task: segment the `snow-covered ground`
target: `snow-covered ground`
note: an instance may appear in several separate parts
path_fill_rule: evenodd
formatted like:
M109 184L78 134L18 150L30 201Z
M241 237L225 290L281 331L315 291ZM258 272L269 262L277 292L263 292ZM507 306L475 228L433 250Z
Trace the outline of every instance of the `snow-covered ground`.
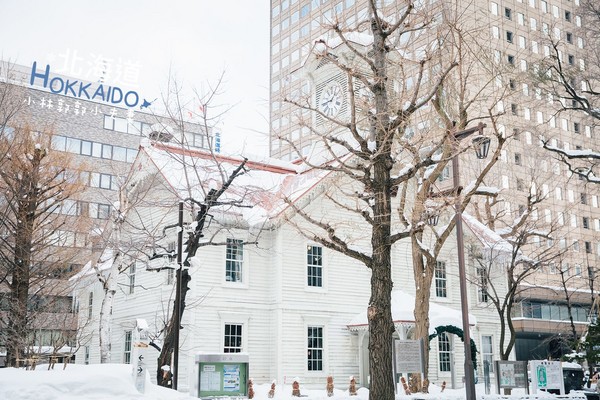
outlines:
M35 371L27 371L23 369L7 368L0 369L0 399L5 400L134 400L140 399L157 400L174 400L191 399L188 393L178 392L151 384L148 377L144 394L138 393L134 386L130 365L118 364L84 365L69 364L65 370L58 364L54 370L48 370L46 365L39 365ZM334 389L334 397L327 397L325 390L308 390L301 388L302 399L310 400L368 400L368 390L362 388L358 390L358 395L350 397L347 391L347 383L340 384L340 389ZM441 394L438 386L432 386L430 395L419 394L412 397L413 399L450 400L464 399L464 390L460 389L455 390L447 389ZM292 400L298 398L291 396L291 385L277 386L274 400ZM268 400L269 384L254 385L255 400ZM477 384L478 399L483 397L483 384ZM397 399L401 400L412 399L408 396L398 395ZM498 396L493 395L484 397L487 400L494 400ZM515 400L522 396L516 395Z

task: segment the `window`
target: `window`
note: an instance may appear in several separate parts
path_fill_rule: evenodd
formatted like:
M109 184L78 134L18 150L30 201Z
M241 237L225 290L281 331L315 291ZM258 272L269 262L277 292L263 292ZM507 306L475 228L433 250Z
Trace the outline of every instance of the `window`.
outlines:
M322 246L317 246L309 245L307 248L307 283L309 287L323 287L322 276Z
M446 266L445 262L441 261L437 261L434 272L435 279L435 283L436 297L443 297L443 298L447 297L447 285L446 270Z
M513 103L511 103L511 111L512 115L518 115L518 111L517 104Z
M81 153L82 155L91 156L92 154L92 142L82 140L81 143Z
M93 292L91 292L89 293L88 304L88 318L91 318L93 313Z
M111 116L112 115L104 115L104 129L120 132L133 134L140 135L144 129L144 131L149 130L148 125L139 121L136 121L129 119Z
M486 303L489 301L488 286L488 274L487 270L483 267L477 267L477 274L479 283L478 288L478 301L482 303Z
M590 229L589 224L589 217L582 217L582 225L584 229Z
M112 159L112 146L107 144L103 144L102 147L102 151L101 158L108 159Z
M519 153L515 153L514 156L514 160L516 165L522 165L522 161L521 154Z
M484 364L487 363L489 367L489 371L493 373L493 347L492 336L482 335L481 339L482 353L482 360Z
M131 362L132 341L132 331L127 331L125 332L124 351L124 363L126 364L130 364Z
M319 326L309 326L307 334L308 338L307 351L308 371L323 371L323 327Z
M510 65L514 65L515 63L515 59L513 55L507 55L507 61Z
M576 122L574 122L573 127L575 133L579 134L581 131L580 127L581 129L580 123Z
M585 193L580 193L580 203L586 205L588 204L587 198L587 194Z
M450 178L450 168L449 166L445 166L442 170L440 174L437 179L437 181L441 182L446 180Z
M89 346L85 346L84 349L84 364L87 365L89 364L90 351Z
M90 203L89 205L89 209L90 217L100 219L108 219L110 215L111 210L111 206L107 204Z
M507 42L512 43L513 43L513 33L510 31L506 31L506 38Z
M438 344L439 366L439 370L442 372L447 372L451 371L451 344L449 335L445 332L443 332L438 335Z
M593 253L592 252L592 246L591 242L587 241L585 243L585 252L589 254Z
M303 6L300 11L300 16L301 18L307 16L310 11L310 4L307 4Z
M112 175L108 174L104 174L100 173L98 178L99 180L97 187L99 187L105 189L112 189ZM93 173L92 173L93 180L95 176L97 175Z
M66 151L87 156L117 160L115 161L133 162L137 154L137 149L132 149L94 142L87 141L56 135L52 137L52 149L60 151Z
M242 351L242 324L225 324L224 335L224 353L238 353Z
M566 40L569 44L573 44L573 34L570 32L566 32Z
M136 264L134 261L129 267L128 280L129 278L128 288L129 286L129 294L133 294L135 289L135 280L136 268Z
M517 178L516 182L516 186L517 190L522 191L526 190L525 189L525 185L523 179L519 178Z
M509 8L505 8L504 11L505 18L510 19L508 20L512 20L512 10Z
M126 162L127 160L127 149L119 146L113 146L112 149L112 159L116 161L121 161Z
M568 56L568 64L570 65L574 65L574 56L570 54Z
M565 20L569 22L571 21L571 12L566 10L565 10L564 14L565 16Z
M491 2L491 13L494 15L498 15L498 4L493 2Z
M243 253L243 240L229 239L228 237L226 247L226 281L231 282L242 282L242 275Z

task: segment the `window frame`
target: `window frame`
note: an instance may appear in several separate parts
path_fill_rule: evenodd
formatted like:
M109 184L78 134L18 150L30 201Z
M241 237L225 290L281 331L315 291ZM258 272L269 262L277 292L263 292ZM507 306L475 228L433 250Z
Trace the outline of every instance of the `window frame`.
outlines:
M451 355L453 350L452 342L450 334L446 332L442 332L438 334L438 371L442 373L448 372L452 372L452 367L451 363L452 357Z
M493 335L481 335L481 347L482 363L487 360L489 363L489 372L492 373L494 372L494 364L493 360L494 356ZM486 343L486 339L490 338L489 339L489 343Z
M129 269L127 274L128 278L128 294L131 294L130 295L135 293L135 284L137 268L137 262L134 262L130 264Z
M441 261L437 260L434 270L434 280L435 298L448 298L448 291L447 266L445 261Z
M226 238L225 255L225 272L224 279L226 283L235 284L243 284L245 281L244 270L244 241L240 239Z
M324 334L325 330L323 325L308 325L306 329L307 347L306 353L307 355L307 372L323 372L325 369L324 365L325 363L325 345L324 347L325 339Z
M306 283L308 288L324 288L323 251L323 247L318 245L312 244L307 244L306 263L306 269L307 279ZM310 252L315 250L318 250L318 254L314 254Z
M243 352L244 348L244 323L225 322L223 326L223 353L239 353ZM234 326L236 328L236 332L232 332L231 330ZM232 345L232 340L236 342Z
M132 348L132 331L128 330L130 331L125 331L124 344L123 360L125 364L131 364Z

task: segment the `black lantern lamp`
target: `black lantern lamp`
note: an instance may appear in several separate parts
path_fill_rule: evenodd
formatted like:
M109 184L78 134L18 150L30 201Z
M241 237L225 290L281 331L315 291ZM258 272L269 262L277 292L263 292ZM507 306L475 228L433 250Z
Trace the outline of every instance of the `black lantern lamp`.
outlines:
M476 136L472 141L472 143L475 149L477 158L479 159L483 159L487 158L491 141L488 137L482 136Z

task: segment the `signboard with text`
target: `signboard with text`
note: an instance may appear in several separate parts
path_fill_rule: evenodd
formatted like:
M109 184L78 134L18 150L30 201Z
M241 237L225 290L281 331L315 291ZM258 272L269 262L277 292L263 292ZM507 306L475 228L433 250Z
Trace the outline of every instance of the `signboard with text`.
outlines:
M525 388L528 392L528 384L527 361L495 361L497 388L497 393L500 393L500 389Z
M529 362L531 377L533 394L536 394L540 390L559 390L561 395L565 395L564 382L562 370L562 366L560 361L533 360Z
M423 340L395 340L395 360L396 372L413 373L417 372L424 373L424 365Z

